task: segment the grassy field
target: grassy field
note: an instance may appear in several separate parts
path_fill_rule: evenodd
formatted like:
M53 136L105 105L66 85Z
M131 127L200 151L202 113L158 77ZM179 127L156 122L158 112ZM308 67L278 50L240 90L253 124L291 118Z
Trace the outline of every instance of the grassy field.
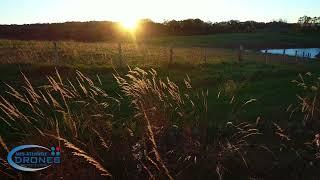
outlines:
M308 72L312 72L316 74L320 64L316 62L308 64L266 64L257 62L243 63L225 62L227 63L195 65L173 64L170 68L150 67L158 71L162 78L170 77L176 82L183 83L183 79L187 74L192 81L195 88L200 89L209 89L210 93L209 100L209 114L218 113L222 115L226 113L218 107L222 107L216 102L217 96L220 91L231 97L235 96L238 99L244 102L253 98L258 100L255 106L245 114L250 114L251 119L255 119L258 116L262 116L266 119L270 118L275 119L277 114L281 117L287 114L284 110L292 103L296 101L297 87L290 81L298 78L299 73L304 74ZM46 75L51 74L55 74L55 66L45 65L16 64L1 65L1 81L12 84L14 83L17 86L22 83L21 71L33 82L37 85L41 85L46 79ZM104 88L111 92L117 89L117 85L113 78L112 74L115 71L110 67L99 66L85 67L81 66L76 68L68 66L58 66L57 68L61 75L69 77L76 69L92 77L99 76L104 85ZM282 103L279 103L279 97ZM3 83L2 88L4 93ZM223 103L228 104L228 101Z
M122 59L124 64L135 66L160 66L167 65L170 60L170 49L172 48L172 60L174 63L191 64L201 64L205 62L209 63L232 62L237 62L239 45L243 45L246 50L243 55L246 61L265 61L265 56L255 50L263 48L290 47L318 47L320 46L317 40L319 36L318 34L284 33L261 33L243 34L239 33L237 34L222 34L203 36L181 36L157 38L148 40L141 42L125 42L121 43L121 51L118 43L113 42L99 43L60 42L45 42L0 40L0 63L4 64L21 63L44 64L69 65L75 66L84 65L119 66L119 60ZM283 56L272 56L267 60L277 62L285 61ZM286 60L296 60L288 57Z
M173 46L183 47L202 46L224 48L238 48L241 44L246 48L254 49L277 48L283 48L296 47L300 48L307 47L319 47L320 43L316 40L320 38L319 33L308 33L286 32L281 33L277 32L258 32L254 33L235 33L207 35L189 36L175 36L169 37L157 38L150 40L150 43L153 44Z
M173 37L155 39L142 43L121 43L121 55L117 43L97 43L57 42L57 48L50 42L0 40L0 78L1 111L0 134L2 146L11 148L22 143L47 143L59 142L65 151L64 157L75 164L65 162L61 168L52 168L53 172L45 171L40 175L19 173L24 177L43 178L49 174L54 177L70 178L75 175L85 178L89 177L123 179L133 177L145 179L149 178L162 179L238 179L259 178L276 179L290 177L294 179L319 177L318 146L313 141L318 131L317 126L309 128L303 116L309 109L307 98L303 107L305 113L299 112L301 104L296 95L307 96L307 80L298 86L292 80L299 80L311 73L315 79L311 89L317 87L320 63L316 61L271 55L267 57L253 49L268 47L297 47L320 46L316 40L319 35L258 33L254 34L225 34L205 36ZM238 62L238 52L235 48L241 44L252 49L245 50L242 62ZM3 165L0 169L9 176L18 177L20 174ZM317 118L317 107L313 102L313 118ZM170 47L173 47L173 58L170 64ZM76 152L77 156L72 156L71 152ZM290 113L296 106L295 113ZM305 142L311 142L308 147ZM318 101L316 94L314 101Z

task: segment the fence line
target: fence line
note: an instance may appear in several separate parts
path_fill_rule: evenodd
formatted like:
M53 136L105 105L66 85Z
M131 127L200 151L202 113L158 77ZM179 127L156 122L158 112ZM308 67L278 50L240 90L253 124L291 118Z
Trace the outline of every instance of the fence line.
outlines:
M226 49L212 48L204 46L200 47L187 47L159 46L144 44L118 43L90 43L68 42L12 42L1 48L6 48L6 53L1 52L0 63L34 63L73 64L96 64L101 65L111 63L118 66L133 65L162 65L178 63L198 64L205 63L203 64L211 63L231 61L235 62L257 60L264 62L267 64L271 62L283 62L282 59L288 60L291 59L296 61L300 58L296 52L296 57L280 56L270 56L267 50L263 53L256 53L252 51L248 53L240 45L238 49ZM310 54L303 53L302 60L310 56Z

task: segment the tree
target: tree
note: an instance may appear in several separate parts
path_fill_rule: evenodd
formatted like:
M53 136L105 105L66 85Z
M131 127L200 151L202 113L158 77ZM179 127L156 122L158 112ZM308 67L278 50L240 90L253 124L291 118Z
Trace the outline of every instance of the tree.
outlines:
M298 22L301 26L306 27L310 25L311 21L312 18L308 16L302 16L304 17L300 17L298 21Z
M312 17L314 18L307 16L303 16L298 19L298 23L302 29L302 30L307 31L316 31L320 30L320 17Z

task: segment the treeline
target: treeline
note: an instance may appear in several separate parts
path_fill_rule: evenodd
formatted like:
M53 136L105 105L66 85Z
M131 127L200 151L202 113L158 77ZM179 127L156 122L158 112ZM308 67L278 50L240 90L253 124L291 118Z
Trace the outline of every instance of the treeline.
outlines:
M280 21L275 21L267 23L258 22L252 21L241 22L237 20L231 20L226 22L212 23L208 22L204 22L198 19L187 19L189 20L178 21L174 21L176 20L166 22L163 24L167 27L170 34L179 35L189 35L200 34L223 33L227 33L250 32L261 31L266 30L270 31L288 30L293 25Z
M300 29L303 31L320 31L320 17L314 17L304 16L299 18L298 23L300 25Z
M37 24L15 25L0 25L0 38L8 39L31 40L64 40L87 41L101 41L108 40L114 38L118 36L118 32L116 28L116 24L112 22L69 22L65 23L43 24Z
M279 20L267 23L251 21L241 22L236 20L232 20L225 22L213 23L209 22L205 22L199 19L188 19L179 21L173 20L162 23L157 23L147 19L141 20L137 29L135 32L136 37L141 39L160 36L171 35L202 35L218 33L228 33L251 32L263 31L274 32L303 31L307 31L311 29L314 31L319 31L319 18L315 20L307 18L307 16L299 19L298 23L288 23L283 20ZM119 23L106 21L95 21L91 22L72 22L48 24L37 24L15 25L0 25L0 39L39 40L64 40L87 41L103 41L128 37L130 34L122 29Z

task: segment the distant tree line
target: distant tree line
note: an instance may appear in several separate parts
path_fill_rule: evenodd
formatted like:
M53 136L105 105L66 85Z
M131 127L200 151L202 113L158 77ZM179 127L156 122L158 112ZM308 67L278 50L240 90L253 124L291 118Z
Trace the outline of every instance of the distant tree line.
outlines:
M235 33L246 32L246 33L262 31L273 32L306 31L308 30L319 31L319 17L311 18L307 16L299 18L298 23L288 23L282 19L266 23L262 22L249 21L241 22L237 20L230 20L230 21L214 23L210 22L205 22L199 19L188 19L179 21L173 20L162 23L157 23L147 19L141 20L139 24L138 28L135 32L136 36L141 39L160 36L171 35L202 35L218 33ZM93 21L91 22L72 22L48 24L37 24L15 25L0 25L0 38L3 39L39 40L64 40L87 41L103 41L122 38L129 36L128 32L126 32L120 27L119 23L106 21Z
M87 41L102 41L111 39L118 36L115 23L109 22L68 22L66 23L44 24L37 24L15 25L0 25L0 38L12 39L29 40L64 40Z
M213 23L209 22L204 22L198 19L187 19L189 20L177 21L171 21L163 23L168 27L170 33L181 35L186 35L184 34L191 35L196 34L225 33L251 32L262 31L274 31L289 30L293 25L285 22L281 20L277 21L267 22L269 23L250 21L241 22L237 20L232 20L224 22Z
M299 18L298 23L301 26L299 26L302 31L320 31L320 17L314 17L304 16Z

